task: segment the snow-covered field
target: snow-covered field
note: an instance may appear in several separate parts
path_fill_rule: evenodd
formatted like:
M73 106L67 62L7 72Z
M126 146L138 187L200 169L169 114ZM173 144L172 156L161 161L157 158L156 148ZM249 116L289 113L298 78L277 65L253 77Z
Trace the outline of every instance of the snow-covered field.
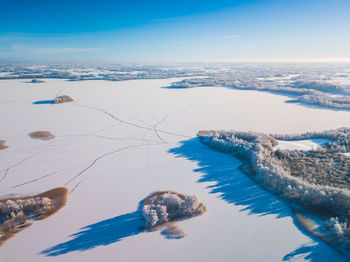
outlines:
M320 147L320 146L329 142L331 141L327 139L308 139L306 140L292 140L290 141L278 140L278 144L276 147L276 149L287 150L305 150L303 151L315 150Z
M286 102L288 98L273 94L256 91L243 91L220 88L173 89L163 88L180 79L154 80L136 80L113 82L99 80L75 82L58 79L45 79L46 83L32 84L25 80L0 80L0 140L5 140L9 148L0 152L0 195L39 193L58 186L66 186L71 190L66 207L53 216L35 223L6 242L0 249L0 261L212 261L280 261L284 260L343 261L341 256L325 244L303 233L295 223L292 212L285 203L259 187L238 169L240 162L231 156L214 151L201 144L195 137L199 130L226 129L272 133L297 133L330 129L346 126L350 127L350 112L319 109ZM139 228L145 224L137 211L139 202L152 192L158 190L171 190L182 193L196 195L207 205L207 211L204 215L178 222L187 235L181 239L168 239L158 231L142 232ZM54 99L56 95L70 95L76 102L56 105L34 102ZM34 140L27 134L41 130L50 132L57 137L49 141ZM302 143L303 147L313 146L321 141Z

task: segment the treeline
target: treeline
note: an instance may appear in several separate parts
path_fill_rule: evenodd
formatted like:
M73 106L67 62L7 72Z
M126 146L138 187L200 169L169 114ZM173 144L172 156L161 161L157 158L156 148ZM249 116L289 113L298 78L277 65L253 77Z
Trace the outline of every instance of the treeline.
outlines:
M172 83L171 88L187 88L212 86L217 87L226 87L243 90L253 90L275 92L283 94L296 96L289 101L298 102L304 104L310 104L323 107L343 109L350 109L350 86L333 83L324 82L321 80L316 81L304 80L278 79L272 79L268 77L262 78L258 78L254 76L240 75L233 74L233 75L216 76L205 78L197 78L187 79Z

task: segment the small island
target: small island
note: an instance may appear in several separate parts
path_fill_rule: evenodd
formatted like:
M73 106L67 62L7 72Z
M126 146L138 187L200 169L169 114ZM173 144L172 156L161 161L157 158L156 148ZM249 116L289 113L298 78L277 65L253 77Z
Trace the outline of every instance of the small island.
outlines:
M34 139L45 140L50 140L55 138L55 137L51 132L47 131L37 131L30 133L29 136Z
M39 220L44 219L54 214L67 203L68 189L63 187L59 187L37 195L23 197L5 198L0 200L0 245L14 235L32 224L34 220Z
M31 83L45 83L45 81L44 80L36 79L32 79Z
M186 195L171 191L157 191L146 198L143 202L142 210L142 214L146 222L147 226L151 227L181 218L194 216L203 214L206 210L206 206L201 202L197 196Z
M61 95L63 96L58 96L54 99L53 104L57 104L64 103L72 102L74 101L70 96L66 95Z
M1 140L0 141L0 150L4 150L5 149L9 147L4 143L7 141Z

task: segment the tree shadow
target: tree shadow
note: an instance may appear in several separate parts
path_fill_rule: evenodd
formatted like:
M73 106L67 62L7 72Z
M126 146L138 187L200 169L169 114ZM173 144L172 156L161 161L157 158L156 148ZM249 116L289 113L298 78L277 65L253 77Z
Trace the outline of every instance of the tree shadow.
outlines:
M31 104L54 104L55 101L53 100L42 100L40 101L36 101Z
M216 183L209 186L210 193L220 194L219 197L231 204L242 207L241 211L247 211L251 214L255 214L260 216L269 215L274 215L278 218L287 217L291 217L299 230L305 234L308 234L297 223L293 216L293 212L286 204L271 193L263 189L238 169L241 164L240 161L228 154L217 152L200 143L197 138L183 141L179 147L169 150L169 152L179 157L197 162L200 167L193 171L203 174L198 182L212 182ZM142 200L139 204L136 211L121 215L93 224L84 227L77 233L70 236L72 239L43 250L40 254L48 256L57 256L69 253L75 251L86 251L101 246L106 246L120 241L131 236L137 235L141 233L165 229L163 227L151 229L144 228L144 221L141 215ZM315 243L303 245L294 251L284 256L283 261L293 260L299 257L312 261L346 261L345 259L326 244L314 238ZM165 231L160 232L167 239L175 239L168 236Z
M212 182L208 188L212 194L219 194L220 198L233 205L242 207L240 211L247 211L251 214L254 214L259 216L274 215L278 218L291 217L295 225L302 233L307 235L315 241L309 246L304 245L284 257L284 261L292 260L299 255L311 261L346 261L344 257L335 251L325 243L305 231L298 223L293 215L293 211L288 205L288 203L280 199L257 184L239 169L243 163L229 154L219 152L209 148L201 143L198 138L182 141L180 146L169 150L169 152L180 158L184 158L196 162L199 167L193 171L201 173L201 177L197 182Z
M335 262L335 261L339 262L343 262L348 261L345 257L343 257L337 253L336 253L325 243L322 242L318 243L311 243L305 244L301 246L292 252L288 254L283 257L283 261L294 261L299 259L297 258L303 258L303 260L322 262L328 262L330 261Z
M287 206L275 196L269 192L263 189L241 171L238 169L242 164L242 162L230 155L213 150L204 145L196 138L181 142L181 147L171 149L168 151L178 157L182 157L198 163L199 167L193 171L202 173L202 175L198 182L215 182L209 186L210 192L214 194L218 193L220 198L231 204L242 207L241 211L247 211L251 214L258 214L259 216L270 215L275 215L279 218L293 215L291 209Z
M169 85L168 86L164 86L160 87L163 89L178 90L183 90L196 88L198 87L191 87L179 86L175 86Z
M160 231L161 235L163 235L165 239L181 239L186 235L185 231L183 236L174 234L174 233L168 231L169 227L170 226L186 218L182 218L176 219L169 223L160 224L153 227L147 227L141 213L144 201L148 196L138 203L138 207L136 211L124 214L93 224L84 227L77 233L70 235L72 239L41 251L40 254L47 256L57 256L69 253L75 251L86 251L101 246L106 246L120 241L126 238L137 235L141 233ZM181 226L177 229L181 231Z
M85 251L100 246L106 246L113 243L121 241L123 239L143 232L142 228L144 224L139 211L125 214L108 219L102 221L82 228L81 231L69 236L74 238L68 241L49 248L40 253L47 256L57 256L75 251Z

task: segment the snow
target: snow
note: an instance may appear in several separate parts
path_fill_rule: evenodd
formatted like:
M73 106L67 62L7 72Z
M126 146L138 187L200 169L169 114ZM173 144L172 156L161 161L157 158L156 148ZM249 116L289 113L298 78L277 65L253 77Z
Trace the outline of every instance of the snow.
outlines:
M344 111L320 110L286 102L287 98L278 95L256 91L243 91L220 88L172 89L162 88L182 79L150 80L136 80L115 82L98 80L73 82L57 79L45 79L46 83L32 85L23 80L0 80L0 97L1 140L5 140L9 148L1 151L0 164L1 176L6 168L11 167L6 177L0 184L0 195L39 193L55 187L66 185L73 192L69 195L67 205L56 214L42 221L38 221L9 240L0 249L1 260L14 262L21 261L109 261L113 259L125 261L169 261L281 261L284 257L301 260L310 255L317 261L342 261L342 257L323 243L313 240L298 229L294 223L292 211L281 201L258 186L238 169L241 163L231 156L220 153L207 148L194 138L199 130L232 129L273 133L298 133L350 126L350 112ZM139 202L151 193L160 190L169 190L197 196L207 206L207 212L201 216L178 222L186 233L186 237L174 240L165 239L158 231L144 232L138 230L145 223L137 212ZM75 102L62 104L33 104L33 102L53 99L58 92L73 97ZM39 130L48 130L57 137L49 141L33 140L27 134ZM90 168L86 169L96 158L106 155Z
M306 140L296 140L288 141L278 140L278 145L273 149L290 150L301 150L306 151L319 149L318 148L321 146L331 141L327 139L308 139Z
M148 198L149 203L144 203L142 210L142 214L148 226L153 226L159 224L165 223L178 218L194 216L202 214L206 211L205 205L195 196L187 195L180 195L175 192L160 192L152 195Z

